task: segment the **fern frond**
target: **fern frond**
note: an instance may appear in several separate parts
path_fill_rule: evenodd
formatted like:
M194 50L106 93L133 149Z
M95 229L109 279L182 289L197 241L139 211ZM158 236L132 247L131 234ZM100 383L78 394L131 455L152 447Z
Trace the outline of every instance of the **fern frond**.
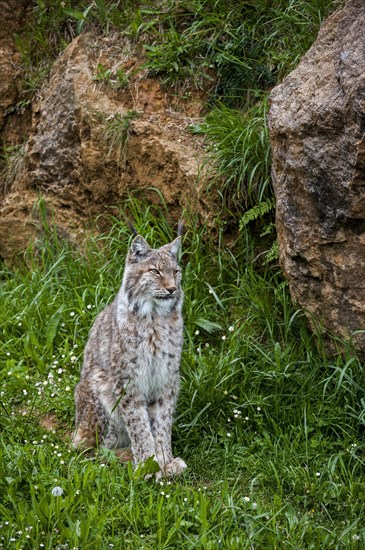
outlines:
M273 197L261 202L245 212L240 221L240 231L245 227L251 222L261 218L269 212L274 209L275 205L275 200Z
M275 240L270 248L265 255L264 265L265 264L266 265L270 263L279 259L279 255L278 242L279 241Z

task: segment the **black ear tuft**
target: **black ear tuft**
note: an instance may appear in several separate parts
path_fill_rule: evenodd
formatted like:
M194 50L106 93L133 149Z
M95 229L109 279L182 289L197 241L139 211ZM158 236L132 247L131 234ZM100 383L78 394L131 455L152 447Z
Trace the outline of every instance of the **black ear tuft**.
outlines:
M128 221L128 226L131 231L133 235L137 236L138 234L138 232L129 219Z
M183 235L182 234L184 229L185 222L184 220L180 220L178 224L177 236L179 237Z

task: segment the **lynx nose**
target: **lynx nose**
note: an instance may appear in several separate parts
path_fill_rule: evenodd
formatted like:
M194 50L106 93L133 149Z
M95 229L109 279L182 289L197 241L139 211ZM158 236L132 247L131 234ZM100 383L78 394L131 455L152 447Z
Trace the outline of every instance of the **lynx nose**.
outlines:
M173 286L166 289L170 294L171 294L175 292L176 290L176 286Z

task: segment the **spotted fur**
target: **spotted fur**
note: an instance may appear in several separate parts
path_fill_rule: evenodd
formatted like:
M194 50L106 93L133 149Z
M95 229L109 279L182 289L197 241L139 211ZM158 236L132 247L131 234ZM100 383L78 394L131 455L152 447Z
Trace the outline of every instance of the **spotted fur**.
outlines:
M122 284L115 300L98 315L91 330L85 350L81 378L75 390L76 412L76 431L73 438L74 447L93 447L100 444L109 448L130 447L135 463L143 462L154 455L164 475L180 473L186 466L180 458L173 458L171 447L171 435L172 419L179 388L179 369L183 336L181 273L177 258L181 240L180 236L169 244L157 249L152 249L141 235L137 235L132 243L127 256Z

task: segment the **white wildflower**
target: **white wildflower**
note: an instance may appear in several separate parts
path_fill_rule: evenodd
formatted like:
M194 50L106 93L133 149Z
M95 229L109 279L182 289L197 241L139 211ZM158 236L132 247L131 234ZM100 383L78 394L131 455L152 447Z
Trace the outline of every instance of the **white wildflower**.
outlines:
M52 490L52 492L51 490L53 496L61 496L63 493L63 489L59 486L55 486Z

